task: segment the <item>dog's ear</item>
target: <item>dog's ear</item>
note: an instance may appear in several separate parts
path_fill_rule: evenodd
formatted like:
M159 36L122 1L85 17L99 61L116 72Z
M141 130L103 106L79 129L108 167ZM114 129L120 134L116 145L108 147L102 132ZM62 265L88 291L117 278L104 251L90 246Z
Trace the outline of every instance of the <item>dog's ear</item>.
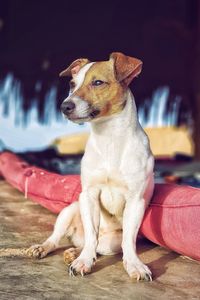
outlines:
M76 75L83 66L90 62L87 58L82 58L78 59L72 62L69 67L68 67L59 74L60 77L66 76L70 76L71 77Z
M133 79L135 77L140 74L140 73L142 69L142 61L136 58L127 56L119 52L118 52L111 53L111 54L109 59L114 61L114 67L116 79L120 82L123 82L128 86Z

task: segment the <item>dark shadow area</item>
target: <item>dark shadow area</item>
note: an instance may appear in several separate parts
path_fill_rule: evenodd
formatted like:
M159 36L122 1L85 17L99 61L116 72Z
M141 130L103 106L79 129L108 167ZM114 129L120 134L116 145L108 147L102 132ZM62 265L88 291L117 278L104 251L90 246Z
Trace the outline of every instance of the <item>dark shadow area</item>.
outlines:
M46 170L60 174L80 174L80 164L83 154L66 155L62 155L58 153L55 149L51 148L49 148L43 151L37 151L20 153L18 154L20 158L21 158L30 164L38 167L46 169Z
M153 274L153 278L154 280L158 279L161 275L165 274L168 268L167 264L172 261L179 257L180 255L177 253L170 251L169 253L165 254L164 254L159 258L155 260L148 264Z

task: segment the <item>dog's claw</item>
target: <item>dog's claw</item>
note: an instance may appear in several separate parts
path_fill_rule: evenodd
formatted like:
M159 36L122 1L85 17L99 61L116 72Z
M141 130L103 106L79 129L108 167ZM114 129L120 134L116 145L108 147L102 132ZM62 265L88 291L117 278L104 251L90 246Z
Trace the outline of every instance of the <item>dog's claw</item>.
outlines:
M73 265L69 265L68 271L69 275L69 276L74 277L78 274L77 273L76 270L71 266Z
M86 264L83 260L77 260L77 259L73 261L69 266L68 270L69 276L73 276L80 275L83 277L91 272L91 267Z
M145 274L144 279L144 280L148 281L152 281L152 275L150 274Z
M35 258L40 259L46 257L49 252L51 252L55 249L55 245L54 244L49 242L46 242L42 244L38 244L34 245L27 249L27 255L32 258Z
M137 262L133 262L133 260L131 263L126 261L124 261L124 266L125 268L132 280L140 281L144 280L145 281L152 281L152 274L149 268L145 265L139 260Z
M43 245L33 245L35 246L31 246L28 250L27 252L29 257L31 257L35 258L40 259L46 256L47 254L42 246Z
M130 275L130 276L132 280L136 280L137 282L142 281L152 281L152 275L148 273L144 274L140 274L139 272L136 272Z
M75 269L76 268L71 267L73 266L71 264L68 269L69 276L74 277L78 275L78 274ZM80 274L83 278L87 273L86 273L82 270L81 269Z

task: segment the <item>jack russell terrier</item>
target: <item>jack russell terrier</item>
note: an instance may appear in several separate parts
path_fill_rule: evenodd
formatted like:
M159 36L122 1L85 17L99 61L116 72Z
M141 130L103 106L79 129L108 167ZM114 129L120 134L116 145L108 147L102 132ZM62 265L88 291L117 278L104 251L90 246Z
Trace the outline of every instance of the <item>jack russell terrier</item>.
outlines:
M69 266L69 274L73 276L77 274L85 275L90 272L96 260L97 254L104 255L112 255L122 251L124 268L131 278L138 280L152 280L152 274L148 267L142 263L136 252L136 238L146 209L152 196L154 188L154 178L153 174L154 160L150 148L148 138L138 122L134 98L128 86L133 79L141 72L142 62L135 58L127 56L121 53L111 53L109 61L93 62L82 58L74 61L68 68L61 72L59 76L71 76L69 96L62 103L61 110L68 119L76 123L91 122L91 132L81 164L81 172L82 192L78 201L63 209L57 219L52 235L42 245L35 245L29 248L29 254L33 257L42 258L57 248L61 239L65 235L70 239L75 247L64 251L64 260Z

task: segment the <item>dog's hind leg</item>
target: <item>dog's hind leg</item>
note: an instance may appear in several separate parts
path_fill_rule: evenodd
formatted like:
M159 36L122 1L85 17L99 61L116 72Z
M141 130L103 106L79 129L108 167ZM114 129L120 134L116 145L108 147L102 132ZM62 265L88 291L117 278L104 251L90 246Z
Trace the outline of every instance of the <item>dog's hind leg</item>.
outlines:
M78 212L75 216L72 224L70 228L67 233L67 236L75 247L70 248L64 251L64 263L68 265L69 266L80 254L84 245L84 231L82 222L79 210Z
M115 230L111 231L105 232L99 236L98 240L97 253L101 255L112 255L117 254L122 252L121 244L122 242L122 230ZM64 251L64 260L65 264L70 265L80 254L84 244L84 236L82 224L80 225L82 226L78 226L78 232L75 232L72 238L73 244L77 247L70 248ZM79 240L79 244L78 246L78 242Z
M122 230L118 229L120 230L116 230L104 233L103 234L99 236L97 249L97 253L101 255L112 255L117 254L122 252L121 244L122 242Z
M27 252L29 257L39 258L43 258L44 257L49 253L55 250L59 245L59 243L61 239L64 235L68 235L66 236L69 237L78 229L76 229L76 225L74 224L76 220L79 216L80 215L79 210L79 204L80 203L76 202L63 209L58 216L54 227L54 230L50 237L43 243L38 245L34 245L29 248Z
M71 263L80 255L82 248L81 246L81 248L77 247L78 248L73 247L71 248L70 248L64 251L63 258L64 256L64 263L69 266L70 266Z

